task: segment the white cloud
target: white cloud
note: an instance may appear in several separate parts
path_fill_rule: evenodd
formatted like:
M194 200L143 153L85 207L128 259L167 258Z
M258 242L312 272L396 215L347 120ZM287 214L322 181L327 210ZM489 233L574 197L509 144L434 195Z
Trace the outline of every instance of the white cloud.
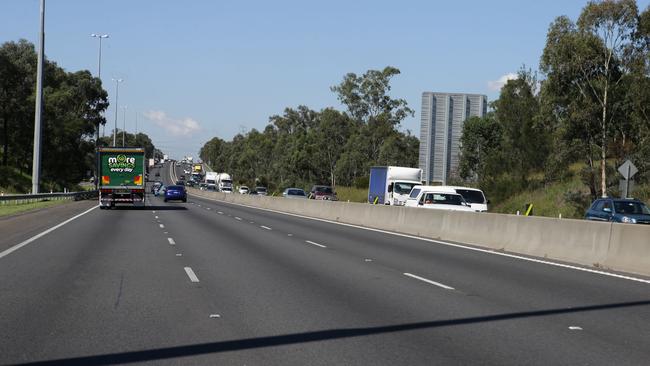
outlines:
M163 129L169 134L175 136L191 136L202 129L199 122L189 117L187 117L180 119L174 119L168 116L165 112L152 110L144 113L144 116L158 126Z
M517 79L518 75L514 73L507 73L509 74L502 75L498 80L494 81L488 81L487 85L488 85L489 90L494 91L500 91L502 87L506 84L508 80L512 80Z

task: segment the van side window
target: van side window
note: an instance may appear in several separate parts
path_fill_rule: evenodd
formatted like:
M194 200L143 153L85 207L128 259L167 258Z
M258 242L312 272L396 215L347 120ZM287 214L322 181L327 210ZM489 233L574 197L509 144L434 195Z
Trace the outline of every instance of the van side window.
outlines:
M409 198L414 199L416 199L421 190L422 189L412 189L411 194L410 192Z
M602 200L597 200L594 204L592 210L598 211L602 211L603 210L604 202L606 201Z

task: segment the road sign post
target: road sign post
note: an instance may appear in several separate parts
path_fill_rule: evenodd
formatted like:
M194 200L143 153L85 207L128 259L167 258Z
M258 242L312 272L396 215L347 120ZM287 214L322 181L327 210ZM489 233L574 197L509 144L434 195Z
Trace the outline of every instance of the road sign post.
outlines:
M624 177L624 180L620 182L619 188L623 193L623 198L627 198L630 194L630 192L633 187L634 182L631 179L638 171L637 167L629 160L626 160L618 169L619 173Z

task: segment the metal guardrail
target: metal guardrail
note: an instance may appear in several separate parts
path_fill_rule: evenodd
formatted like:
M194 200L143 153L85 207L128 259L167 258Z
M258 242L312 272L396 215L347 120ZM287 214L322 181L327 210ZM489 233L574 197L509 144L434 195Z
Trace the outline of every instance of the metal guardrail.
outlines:
M95 191L69 192L65 193L61 192L55 193L23 194L4 195L0 197L0 205L13 204L29 203L48 200L66 200L66 199L78 201L79 200L89 199L98 197L98 191L94 190Z

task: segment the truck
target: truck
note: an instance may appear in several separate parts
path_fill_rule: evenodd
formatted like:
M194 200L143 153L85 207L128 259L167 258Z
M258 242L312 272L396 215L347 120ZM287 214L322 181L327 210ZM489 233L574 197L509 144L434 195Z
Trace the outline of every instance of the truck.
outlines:
M204 182L208 190L212 189L213 190L217 190L217 184L218 174L215 172L206 172L204 179Z
M232 180L231 176L227 173L219 173L217 176L217 187L218 191L228 193L232 193Z
M99 171L98 175L99 203L100 209L111 208L118 204L144 205L145 201L145 152L144 148L136 147L100 147L97 151L97 155Z
M149 168L153 168L155 165L155 160L153 158L149 158L151 159L148 159L148 166Z
M368 202L372 204L395 205L401 206L405 203L413 187L422 184L422 170L417 168L390 166L376 166L370 168L370 174L368 196Z
M198 163L192 165L192 173L197 173L201 174L203 171L203 169L202 164Z

